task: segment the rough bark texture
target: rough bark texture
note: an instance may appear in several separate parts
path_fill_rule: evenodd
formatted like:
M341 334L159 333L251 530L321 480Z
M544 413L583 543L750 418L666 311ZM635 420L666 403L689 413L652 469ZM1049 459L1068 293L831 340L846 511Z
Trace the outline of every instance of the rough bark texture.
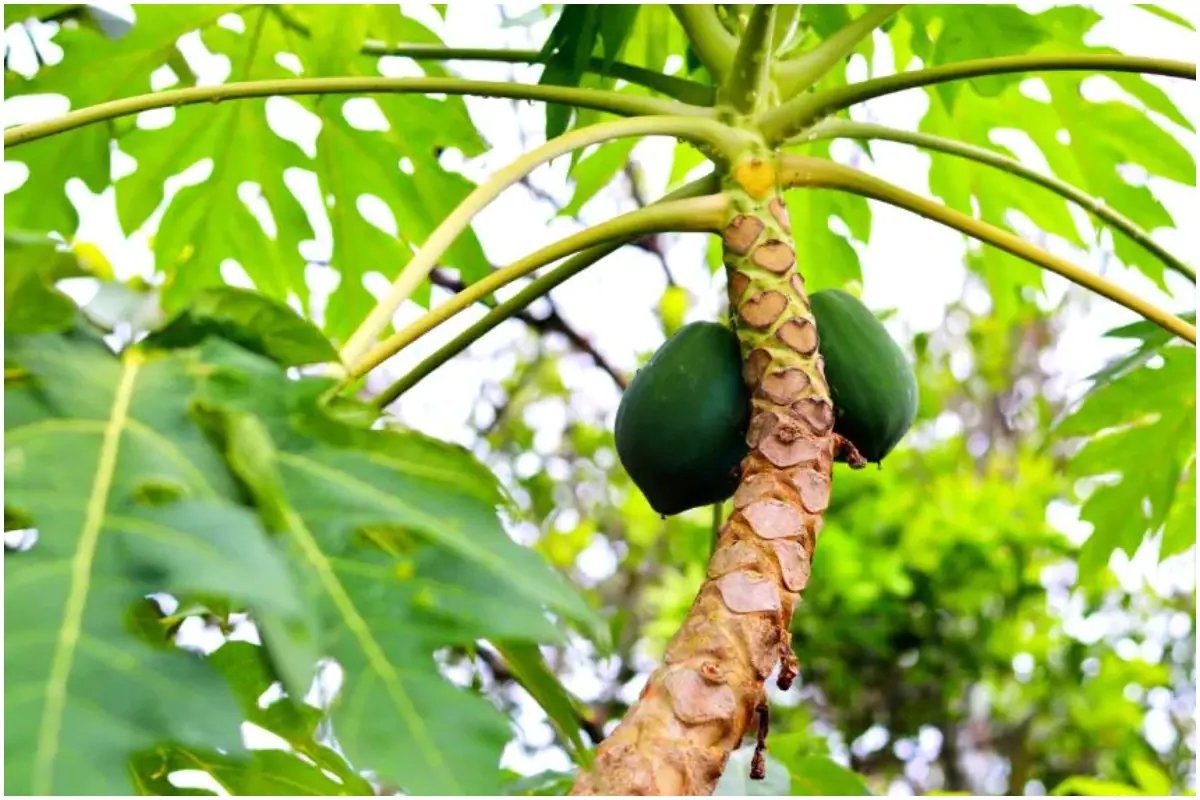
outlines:
M753 393L749 445L732 514L724 526L709 563L708 574L681 629L669 643L663 664L652 674L639 699L611 735L598 747L593 769L582 774L572 793L578 795L711 795L731 751L739 746L752 723L765 732L766 697L764 682L781 661L778 685L786 690L797 672L788 632L793 608L808 579L812 555L830 494L831 467L834 455L833 411L818 349L817 333L795 257L787 211L780 194L773 155L744 157L735 167L726 190L734 200L723 236L731 311L741 343L745 378Z

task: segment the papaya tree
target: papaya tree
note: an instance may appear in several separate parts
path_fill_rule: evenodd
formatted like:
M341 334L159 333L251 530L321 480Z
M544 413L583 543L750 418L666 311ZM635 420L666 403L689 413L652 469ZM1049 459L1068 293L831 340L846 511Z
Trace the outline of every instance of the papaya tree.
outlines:
M1078 556L1079 573L1095 578L1114 554L1158 537L1164 557L1194 543L1194 315L1179 297L1194 290L1195 269L1150 232L1175 223L1139 174L1194 186L1194 162L1178 140L1192 129L1163 85L1196 79L1195 64L1088 43L1099 14L1073 5L1032 14L1012 6L848 5L565 5L535 50L449 46L437 33L444 7L420 21L399 6L137 6L131 19L93 5L6 5L6 106L29 116L5 129L5 790L17 794L165 794L191 791L182 775L240 794L711 794L722 779L766 779L771 692L832 676L837 653L887 673L916 636L885 591L871 596L890 627L885 659L862 658L862 642L828 636L800 602L852 629L851 603L819 583L822 528L874 524L839 499L887 523L877 547L946 522L858 473L890 456L929 401L976 403L970 387L952 392L920 352L910 355L853 292L862 278L853 241L869 238L871 208L890 206L970 238L969 266L988 289L997 318L1034 306L1046 272L1129 314L1112 336L1137 343L1101 371L1044 442L1069 453L1051 467L1010 441L1018 498L980 493L977 507L1034 527L1068 477L1096 483L1080 514L1097 528ZM510 535L521 512L509 486L467 450L404 426L397 414L410 390L510 318L564 335L626 390L614 425L621 466L667 528L692 508L713 505L712 528L688 529L696 584L640 693L605 728L566 689L542 649L582 640L602 654L623 637L612 610ZM673 234L706 234L723 272L727 318L681 327L631 381L560 316L532 313L558 286L628 246L658 253ZM495 267L472 226L540 168L569 161L577 207L626 176L633 143L653 137L675 142L668 192ZM454 677L462 657L522 686L552 722L576 769L547 783L507 782L498 762L511 730L482 685ZM451 164L485 153L491 131L472 122L465 96L544 105L545 139L475 182ZM80 197L104 195L122 231L143 236L153 261L140 277L90 244ZM882 141L930 152L929 196L861 168ZM826 759L796 750L784 777L810 793L861 794L861 778ZM915 131L881 124L860 109L908 91L929 104ZM937 585L930 552L976 564L962 547L910 542L903 580ZM457 75L484 62L538 67L538 80L476 80ZM1103 247L1143 279L1081 266L1068 248ZM1049 167L998 147L992 132L1021 127ZM965 450L913 442L948 470L969 472ZM1133 759L1127 780L1148 791L1171 780ZM1031 590L1023 575L996 592L1017 609ZM894 71L860 74L883 44L894 54ZM1094 100L1083 82L1105 75L1121 99ZM948 641L945 660L987 676L995 663L961 659ZM1038 568L1067 547L1049 535L1037 540ZM1019 574L1026 565L1012 523L1002 540ZM1021 704L1052 709L1054 694L1026 692ZM920 285L919 251L897 267ZM1190 24L1167 10L1144 7L1166 25ZM247 725L273 745L247 748ZM827 698L846 691L845 681L825 681ZM510 25L538 25L537 10Z

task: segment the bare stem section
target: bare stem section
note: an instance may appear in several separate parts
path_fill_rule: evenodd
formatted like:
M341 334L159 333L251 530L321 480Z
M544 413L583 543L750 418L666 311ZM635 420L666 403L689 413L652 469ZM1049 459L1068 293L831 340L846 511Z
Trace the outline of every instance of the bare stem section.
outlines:
M729 756L753 723L766 721L765 680L782 661L777 684L786 690L797 672L788 632L793 608L808 579L815 544L829 500L834 449L833 411L818 349L817 332L796 260L789 218L780 193L779 171L771 155L747 155L735 166L725 188L733 203L722 233L732 315L742 348L745 380L752 392L752 418L747 438L751 451L744 462L732 514L722 527L708 567L708 575L683 625L667 647L666 658L619 726L598 748L593 769L582 774L572 793L578 795L711 795ZM760 777L763 765L760 750L753 767Z

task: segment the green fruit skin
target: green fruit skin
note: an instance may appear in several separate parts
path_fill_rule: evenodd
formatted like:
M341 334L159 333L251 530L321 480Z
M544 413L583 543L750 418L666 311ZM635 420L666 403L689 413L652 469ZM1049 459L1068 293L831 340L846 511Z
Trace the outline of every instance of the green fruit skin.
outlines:
M728 499L737 487L740 463L748 450L745 440L750 414L750 399L741 375L741 358L736 334L721 324L699 321L685 326L666 341L634 378L621 400L615 423L615 443L621 463L652 506L659 514L668 515Z
M916 377L904 353L871 311L852 295L840 290L827 290L814 293L809 297L820 340L820 352L824 359L824 369L835 410L834 430L851 442L869 462L879 462L894 448L914 422L917 410L918 388Z

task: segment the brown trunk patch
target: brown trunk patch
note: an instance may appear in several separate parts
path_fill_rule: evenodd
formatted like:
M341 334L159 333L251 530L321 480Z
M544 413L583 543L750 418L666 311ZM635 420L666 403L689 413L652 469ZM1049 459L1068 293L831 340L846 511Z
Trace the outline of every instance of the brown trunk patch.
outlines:
M713 555L709 563L708 576L713 578L738 570L750 568L762 569L760 551L750 541L742 540L725 547L719 548Z
M790 540L776 540L771 543L780 567L783 583L790 591L799 592L804 589L810 574L810 564L804 548L799 542Z
M772 492L780 490L780 484L777 478L768 471L759 471L740 483L734 495L733 502L735 509L741 509L755 501L770 497Z
M744 294L750 283L750 278L742 272L734 272L729 279L728 288L728 295L731 306L736 307Z
M680 720L686 724L694 725L721 720L727 720L737 711L736 699L731 687L725 684L713 685L709 683L696 671L680 668L672 671L665 677L663 684L670 698L672 709Z
M786 308L788 303L787 297L778 291L768 290L757 294L744 301L739 308L739 314L742 320L749 326L760 329L767 328L776 321Z
M758 392L778 405L787 405L797 400L801 395L811 384L809 377L803 370L796 368L790 368L781 371L767 374L763 377Z
M772 411L760 411L752 417L747 431L746 442L752 448L756 448L762 440L774 431L779 422L779 417Z
M816 461L820 455L820 447L810 438L795 438L785 442L786 436L777 433L777 435L769 437L758 445L758 449L775 467L784 468L794 466L798 464Z
M812 432L818 435L823 435L831 429L833 424L833 410L830 402L822 398L813 397L797 401L790 406L791 410L794 416L806 424Z
M796 507L780 500L766 499L755 502L745 508L741 512L756 535L764 539L792 538L801 535L804 531L804 516Z
M775 219L785 233L791 233L791 229L790 216L787 207L781 197L775 196L768 204L768 208Z
M810 355L816 350L818 343L818 338L815 325L809 320L801 318L793 318L782 324L776 332L776 336L786 345L793 350L805 356Z
M738 255L745 255L751 248L763 231L765 227L764 223L756 217L745 215L738 215L733 218L725 229L722 236L726 249Z
M795 253L790 246L779 240L771 239L756 247L751 256L753 263L766 270L778 274L784 274L795 265Z
M730 610L736 613L775 612L780 610L780 599L774 581L760 575L743 571L728 574L715 581L725 604Z
M746 385L752 390L757 387L772 359L771 354L766 350L758 348L750 352L743 363L743 379Z
M807 510L814 513L823 512L828 506L831 489L830 481L826 476L815 470L802 468L791 472L791 478L799 493L802 503Z

